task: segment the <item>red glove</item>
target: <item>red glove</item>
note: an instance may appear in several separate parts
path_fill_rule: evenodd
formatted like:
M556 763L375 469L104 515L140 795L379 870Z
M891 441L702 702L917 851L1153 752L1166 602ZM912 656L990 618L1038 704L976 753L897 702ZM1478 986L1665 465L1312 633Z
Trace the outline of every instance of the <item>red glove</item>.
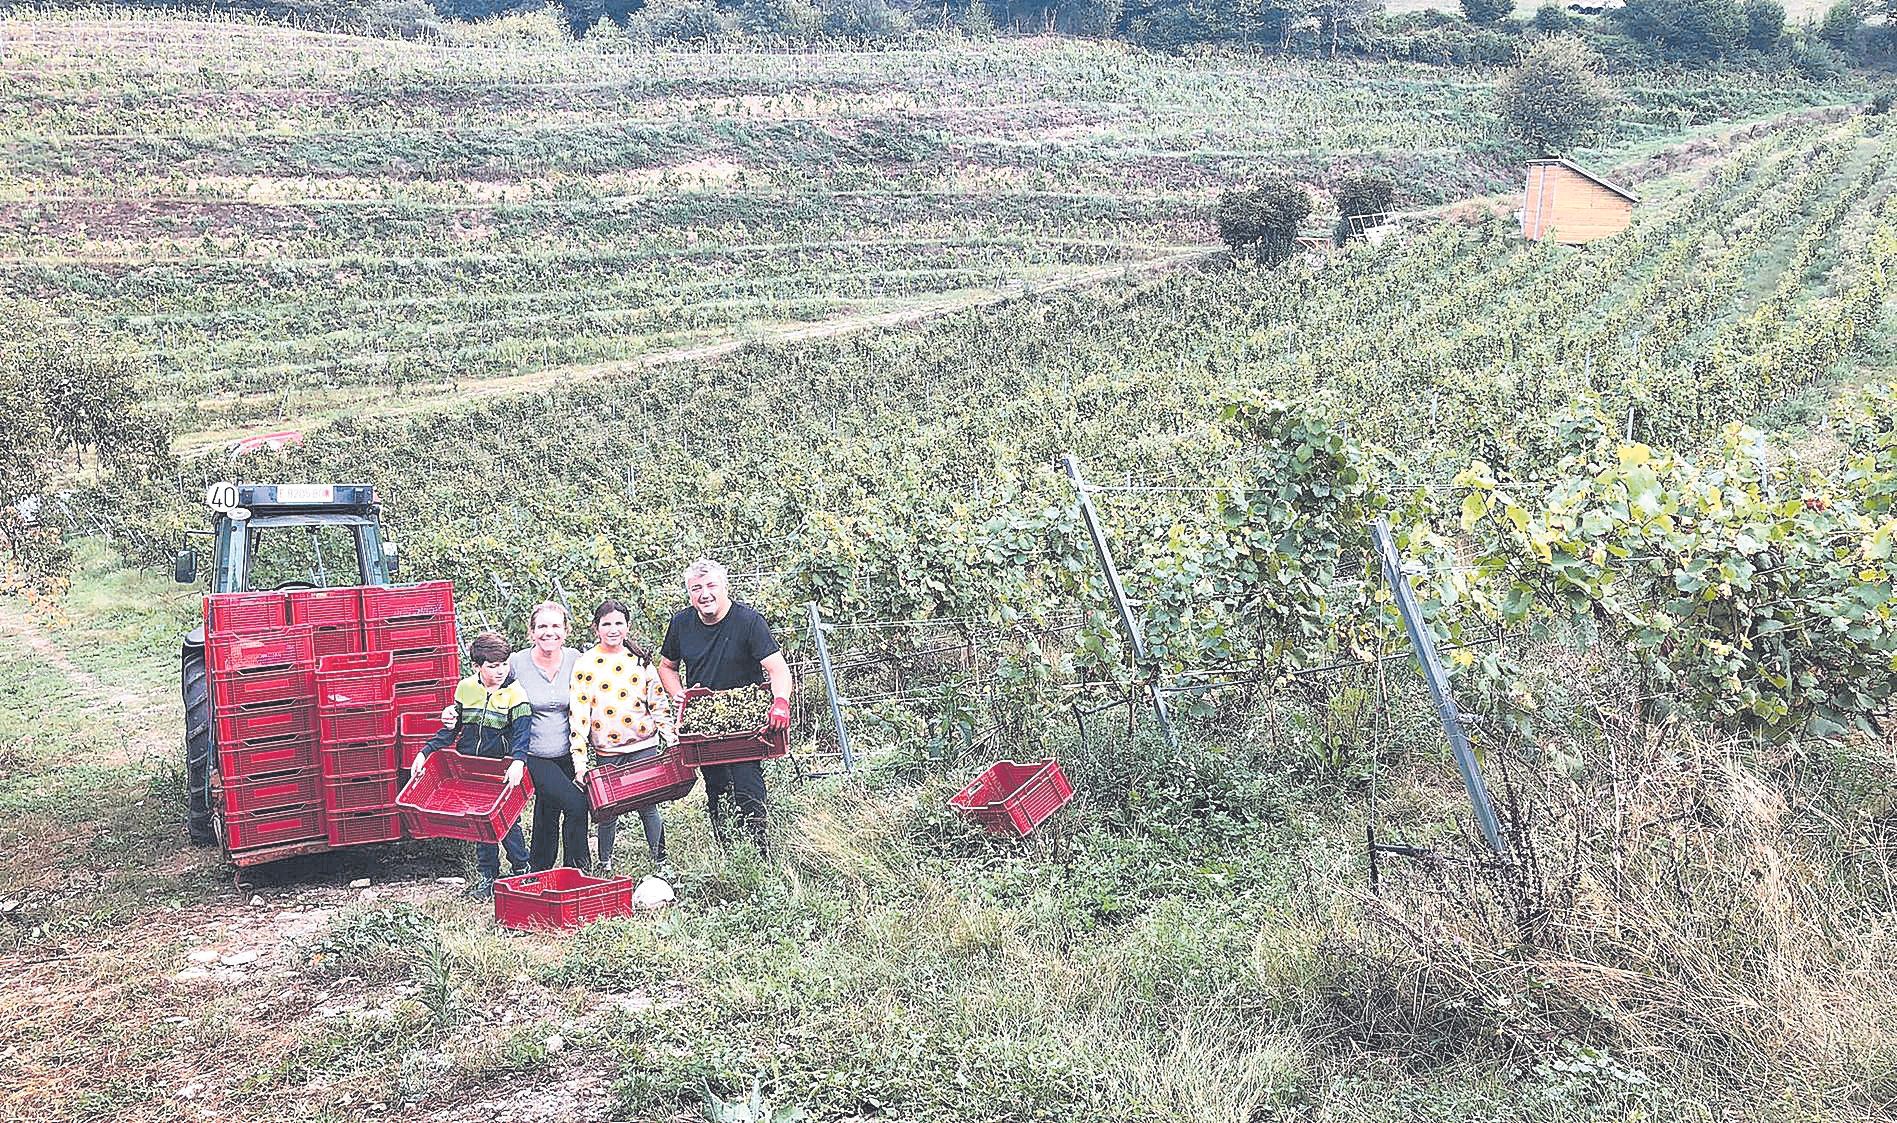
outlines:
M787 729L790 723L790 703L788 698L775 698L771 706L767 722L768 728L774 731L781 731Z

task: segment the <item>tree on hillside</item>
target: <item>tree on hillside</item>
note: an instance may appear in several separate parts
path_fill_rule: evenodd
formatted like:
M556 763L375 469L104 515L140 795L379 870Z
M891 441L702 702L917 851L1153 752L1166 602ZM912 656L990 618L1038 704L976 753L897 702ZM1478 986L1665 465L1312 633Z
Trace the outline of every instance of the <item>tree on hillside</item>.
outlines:
M1539 154L1559 154L1595 135L1605 120L1610 98L1600 74L1602 61L1599 55L1573 36L1556 36L1540 41L1524 53L1518 66L1505 75L1496 95L1498 107L1513 132Z
M1833 47L1841 51L1849 51L1858 32L1862 26L1862 16L1853 0L1841 0L1827 10L1819 29L1819 37Z
M1470 23L1478 25L1492 25L1500 22L1511 14L1515 5L1513 0L1460 0L1460 7L1463 15Z
M1215 215L1220 237L1236 256L1251 258L1267 264L1275 264L1288 258L1296 250L1298 233L1313 209L1310 197L1302 186L1287 176L1273 174L1252 188L1228 191L1220 199Z
M1786 12L1779 0L1745 0L1743 11L1746 21L1745 43L1751 49L1763 52L1772 50L1783 35L1786 17Z
M1613 14L1626 35L1638 41L1653 43L1668 55L1684 58L1717 58L1726 56L1738 48L1747 34L1748 20L1737 0L1629 0Z
M1550 2L1541 4L1537 9L1531 22L1537 30L1548 33L1558 33L1572 29L1577 20L1564 3Z

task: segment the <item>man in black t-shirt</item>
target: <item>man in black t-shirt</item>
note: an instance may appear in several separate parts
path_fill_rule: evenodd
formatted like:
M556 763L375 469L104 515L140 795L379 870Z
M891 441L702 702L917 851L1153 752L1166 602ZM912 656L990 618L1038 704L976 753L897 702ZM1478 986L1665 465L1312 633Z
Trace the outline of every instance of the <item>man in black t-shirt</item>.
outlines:
M773 699L768 719L771 730L782 730L789 726L792 681L789 668L763 617L747 605L731 602L726 568L703 558L687 569L684 580L690 606L671 617L660 651L659 673L662 684L677 703L687 686L719 690L768 683ZM702 766L713 833L721 846L727 842L725 796L729 793L759 851L765 850L765 792L761 761Z

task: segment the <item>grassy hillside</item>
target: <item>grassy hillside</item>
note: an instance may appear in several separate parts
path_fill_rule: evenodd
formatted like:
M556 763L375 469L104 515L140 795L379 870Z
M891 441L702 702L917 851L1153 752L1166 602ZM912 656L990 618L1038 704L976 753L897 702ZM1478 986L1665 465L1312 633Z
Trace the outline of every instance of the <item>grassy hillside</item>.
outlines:
M1641 209L1627 234L1587 249L1528 245L1486 204L1403 221L1380 240L1266 269L1216 259L1044 293L1018 290L1204 247L1204 205L1231 179L1283 166L1314 182L1366 163L1403 168L1422 203L1507 188L1514 161L1470 72L1150 58L1092 44L1014 43L858 54L670 54L530 42L419 46L224 24L14 19L5 80L0 281L6 294L95 328L155 360L144 389L186 429L327 413L334 421L285 454L186 462L177 480L88 475L58 500L86 533L71 591L38 606L0 599L0 1058L0 1116L60 1120L504 1119L1037 1121L1878 1120L1897 1104L1897 945L1890 894L1897 802L1890 724L1822 740L1709 722L1664 675L1692 652L1635 653L1609 611L1504 625L1495 602L1536 556L1501 556L1459 470L1478 457L1542 520L1532 482L1573 489L1575 430L1636 469L1695 457L1704 506L1769 510L1729 548L1709 535L1631 563L1731 611L1728 652L1772 643L1743 582L1808 524L1834 534L1817 553L1885 603L1816 604L1788 630L1860 634L1867 667L1890 646L1891 402L1837 388L1891 380L1897 214L1884 121L1845 114L1787 117L1656 153L1682 126L1826 97L1825 92L1652 80L1597 163L1639 155ZM197 601L138 564L163 557L201 479L229 475L376 482L411 576L452 576L468 623L510 627L544 595L629 597L646 632L675 604L678 565L709 548L786 636L800 675L794 760L772 768L774 856L713 851L697 796L669 810L681 904L569 938L506 935L452 881L466 873L457 847L411 843L283 864L235 886L219 856L183 843L174 644ZM1363 547L1370 514L1391 514L1450 658L1504 823L1511 859L1490 857ZM1081 455L1181 721L1176 749L1150 729L1055 454ZM986 839L950 814L945 799L988 759L1057 754L1078 799L1025 844ZM1019 297L916 327L753 347L638 372L596 364L979 292ZM799 779L830 745L798 614L813 599L829 617L864 771L851 779ZM1551 564L1608 571L1536 522ZM1365 836L1416 847L1371 873ZM1245 600L1228 595L1241 566L1271 567ZM1674 500L1653 482L1622 509ZM1756 420L1771 439L1721 435Z
M406 399L513 377L540 386L583 376L599 364L995 295L1096 270L1151 266L1212 243L1207 206L1219 191L1276 168L1321 187L1354 167L1383 166L1399 176L1406 206L1513 188L1518 158L1488 104L1491 75L1467 70L1141 56L1116 45L1050 40L853 53L639 52L599 39L428 45L143 18L10 20L8 96L0 110L0 293L107 331L153 365L151 392L188 432L350 408L366 397ZM1717 75L1633 87L1610 141L1617 147L1665 139L1681 128L1837 95Z

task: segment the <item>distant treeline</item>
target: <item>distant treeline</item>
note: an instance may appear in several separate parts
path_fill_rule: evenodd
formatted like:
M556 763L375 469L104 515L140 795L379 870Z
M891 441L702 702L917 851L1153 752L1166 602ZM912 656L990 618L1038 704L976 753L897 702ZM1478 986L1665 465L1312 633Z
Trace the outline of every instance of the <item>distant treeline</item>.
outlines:
M1460 10L1387 14L1379 0L115 0L116 6L250 12L307 25L359 29L385 34L426 35L439 30L443 20L477 21L519 10L557 6L572 35L584 36L607 20L633 36L658 42L697 43L750 39L792 44L823 42L872 43L930 30L978 36L1049 33L1121 40L1154 50L1177 51L1207 44L1226 44L1302 56L1352 56L1456 65L1513 63L1528 38L1560 32L1581 37L1616 70L1635 71L1666 63L1724 62L1791 70L1816 78L1835 76L1851 65L1883 67L1897 58L1897 0L1840 0L1820 19L1793 26L1779 0L1631 0L1612 8L1544 3L1531 11L1515 6L1528 0L1460 0ZM82 0L54 0L32 4L0 0L0 7L80 6Z

